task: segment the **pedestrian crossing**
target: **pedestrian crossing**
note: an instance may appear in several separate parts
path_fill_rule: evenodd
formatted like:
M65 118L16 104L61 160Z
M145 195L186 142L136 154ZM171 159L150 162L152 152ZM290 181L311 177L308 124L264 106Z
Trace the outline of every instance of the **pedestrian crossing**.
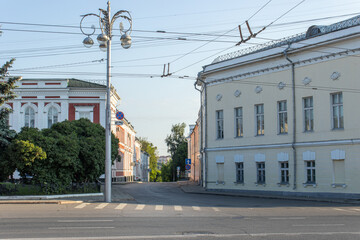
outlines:
M89 208L98 210L111 208L115 210L132 210L136 211L147 210L153 210L157 211L172 210L176 212L180 212L184 211L184 209L198 212L203 210L206 208L204 207L202 208L198 206L194 206L166 205L167 206L161 205L155 205L135 204L121 203L117 204L111 203L113 204L107 203L80 203L82 204L75 205L74 208L77 209L89 209ZM211 208L205 207L207 208L215 212L221 211L217 208Z

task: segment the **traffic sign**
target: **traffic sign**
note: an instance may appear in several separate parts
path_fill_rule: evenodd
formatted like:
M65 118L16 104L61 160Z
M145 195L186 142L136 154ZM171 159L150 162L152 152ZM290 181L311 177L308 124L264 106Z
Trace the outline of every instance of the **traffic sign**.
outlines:
M185 164L185 169L188 170L192 169L191 168L191 165L187 164L186 166Z
M191 159L185 159L185 164L190 165L191 163Z
M116 112L116 117L118 120L122 120L124 117L124 113L120 111Z
M123 125L123 121L115 121L115 125Z

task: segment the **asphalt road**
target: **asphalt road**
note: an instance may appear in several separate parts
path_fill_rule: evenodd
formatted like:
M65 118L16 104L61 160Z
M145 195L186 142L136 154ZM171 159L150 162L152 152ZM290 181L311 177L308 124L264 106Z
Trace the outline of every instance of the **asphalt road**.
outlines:
M224 196L201 194L190 194L182 192L178 185L174 183L144 183L112 186L118 190L133 196L134 200L110 203L94 202L61 205L47 204L0 204L0 239L246 239L256 240L261 239L360 239L360 206L356 205L301 201Z

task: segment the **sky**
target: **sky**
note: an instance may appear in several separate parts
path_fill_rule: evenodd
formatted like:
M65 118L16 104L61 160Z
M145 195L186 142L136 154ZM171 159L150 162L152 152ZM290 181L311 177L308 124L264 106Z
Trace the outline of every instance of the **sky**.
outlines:
M111 5L112 15L121 9L131 12L132 22L132 47L124 50L120 44L119 20L114 23L112 43L112 75L111 82L122 99L117 109L124 112L126 118L134 127L138 137L146 138L158 147L159 155L168 155L165 139L171 132L172 125L179 123L193 124L197 121L200 104L200 94L193 86L197 75L204 65L210 64L217 56L262 44L285 37L304 32L312 25L328 25L360 14L360 1L356 0L226 0L136 0L128 1L112 0ZM82 43L85 37L80 30L81 15L92 13L99 14L99 8L107 9L107 0L65 0L59 1L37 0L0 0L1 6L0 22L2 34L0 38L0 65L11 58L16 60L10 73L25 78L73 78L105 84L106 76L106 53L100 51L96 42L92 48L85 48ZM250 30L254 33L267 26L258 36L239 46L234 46L240 41L239 24L245 39L250 34L245 22L249 22ZM99 26L97 17L88 17L84 22L84 27ZM169 66L170 77L162 77L164 65ZM98 28L92 38L96 41L96 37L100 32ZM190 133L187 126L186 134Z

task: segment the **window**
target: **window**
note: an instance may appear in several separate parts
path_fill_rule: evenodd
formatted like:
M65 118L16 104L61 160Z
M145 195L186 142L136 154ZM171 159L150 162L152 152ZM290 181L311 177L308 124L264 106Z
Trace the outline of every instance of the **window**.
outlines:
M28 106L25 110L25 127L35 127L35 112L33 108L29 107Z
M236 182L239 183L244 183L244 171L243 162L234 163L236 164Z
M309 184L314 184L316 183L315 166L315 161L313 160L311 161L305 161L306 179L306 183Z
M58 122L58 112L56 108L55 107L51 107L50 109L49 107L48 116L48 128L51 128L52 125Z
M313 131L314 127L313 107L313 97L305 97L307 98L303 98L304 116L304 131Z
M256 129L256 135L261 136L259 135L264 135L264 105L262 104L258 105L255 105L256 120L256 124L257 128Z
M238 107L240 108L235 108L235 137L243 137L243 116L242 107Z
M289 164L286 160L286 162L280 162L280 184L288 184L289 182Z
M256 163L257 171L257 183L260 184L265 184L265 162L258 162Z
M344 159L341 159L337 160L333 160L333 175L334 173L333 179L333 183L336 184L344 184L346 182L345 177L345 163Z
M217 139L222 139L224 138L223 121L224 121L223 114L223 110L218 110L220 111L216 111L217 130Z
M343 107L343 100L342 93L336 93L331 95L332 111L332 125L333 129L339 129L344 128L344 124Z
M278 104L278 133L280 134L287 133L288 131L288 127L287 110L287 102L285 101L279 101Z
M79 119L83 118L91 120L90 119L90 112L79 112Z
M217 183L219 184L223 184L224 182L224 163L218 163L216 164L217 166Z

